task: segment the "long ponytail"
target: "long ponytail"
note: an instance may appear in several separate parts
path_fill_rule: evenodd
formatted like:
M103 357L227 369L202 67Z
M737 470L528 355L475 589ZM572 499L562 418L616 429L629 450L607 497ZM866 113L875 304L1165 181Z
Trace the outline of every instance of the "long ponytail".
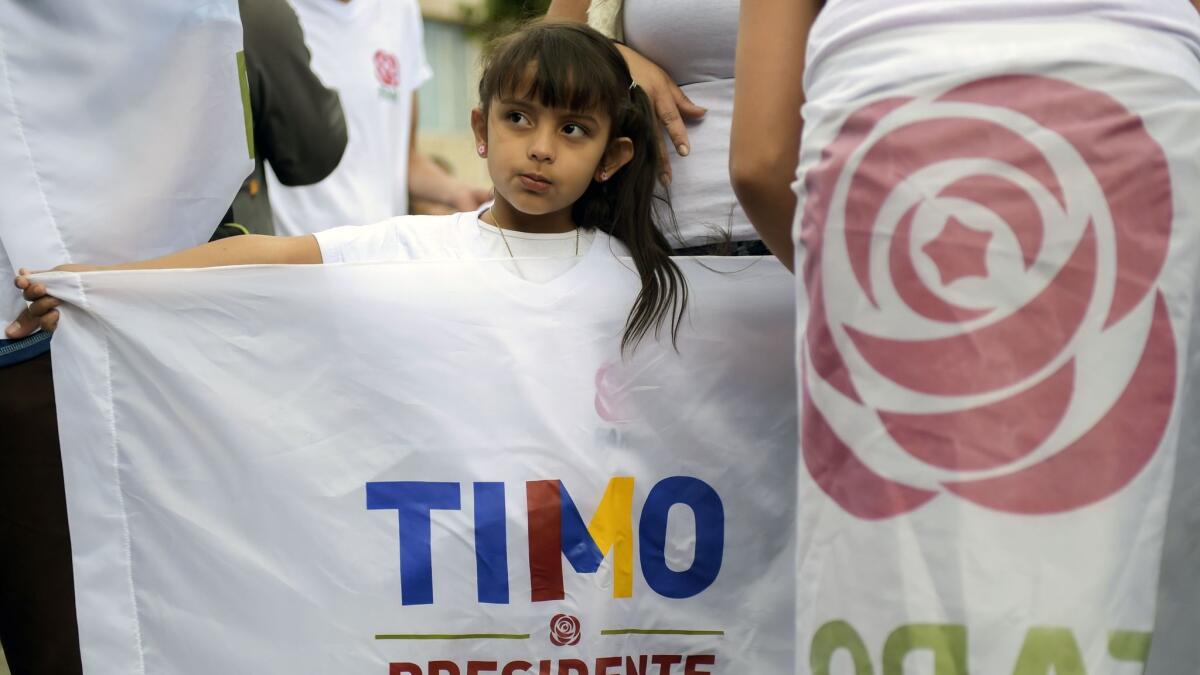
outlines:
M640 87L633 85L629 88L629 100L619 107L614 119L612 137L630 137L634 147L633 158L608 181L593 183L572 209L577 224L602 230L624 243L629 250L641 282L641 289L627 318L622 343L622 350L633 348L652 328L656 338L666 323L673 345L676 340L688 299L688 288L682 272L670 256L671 248L662 231L677 231L668 191L655 192L666 161L658 143L658 124L649 98Z

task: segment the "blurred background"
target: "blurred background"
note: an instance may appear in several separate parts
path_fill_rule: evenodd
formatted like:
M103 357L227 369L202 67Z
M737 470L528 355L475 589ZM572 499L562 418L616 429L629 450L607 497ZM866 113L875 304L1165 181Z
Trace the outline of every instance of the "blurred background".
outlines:
M476 155L469 125L469 111L477 102L478 60L487 40L505 32L521 21L544 14L549 5L549 0L419 0L423 12L427 58L435 76L420 88L418 146L431 156L443 160L453 174L474 185L490 186L485 164Z

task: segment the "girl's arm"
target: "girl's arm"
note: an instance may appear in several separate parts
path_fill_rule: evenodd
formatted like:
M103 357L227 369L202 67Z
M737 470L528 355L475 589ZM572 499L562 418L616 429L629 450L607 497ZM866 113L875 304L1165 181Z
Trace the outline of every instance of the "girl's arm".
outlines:
M106 266L88 266L81 270L79 266L61 266L67 270L88 271L167 269L179 269L258 264L320 264L323 259L315 237L311 235L281 237L262 235L242 235L222 239L149 260Z
M314 236L308 235L293 237L277 237L258 235L243 235L220 240L150 260L106 266L82 265L63 265L54 269L65 271L93 271L198 268L234 265L261 264L318 264L322 262L321 251ZM23 291L24 299L32 304L5 329L5 337L12 339L26 337L39 329L53 331L57 325L58 313L55 309L61 301L47 294L46 286L28 279L23 268L15 281L17 288Z
M791 270L793 263L791 228L797 199L790 188L797 167L802 123L800 110L804 101L802 84L807 35L818 9L818 0L742 0L735 66L735 90L730 159L730 172L733 188L747 215L770 250Z

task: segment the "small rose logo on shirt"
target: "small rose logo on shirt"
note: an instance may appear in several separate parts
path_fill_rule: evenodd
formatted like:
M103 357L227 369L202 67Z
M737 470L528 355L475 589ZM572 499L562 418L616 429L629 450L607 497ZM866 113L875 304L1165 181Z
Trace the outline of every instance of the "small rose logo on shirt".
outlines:
M383 89L390 90L394 94L396 89L399 85L399 63L397 57L393 54L387 51L380 49L375 52L373 57L376 76Z
M557 646L572 646L578 644L581 638L580 631L580 622L576 617L563 614L557 614L550 620L550 627L551 633L550 638L552 643Z

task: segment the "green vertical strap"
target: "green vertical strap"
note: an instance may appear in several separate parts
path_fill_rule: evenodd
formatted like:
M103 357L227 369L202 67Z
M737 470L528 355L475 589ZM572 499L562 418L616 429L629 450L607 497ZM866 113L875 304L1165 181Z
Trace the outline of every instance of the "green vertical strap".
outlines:
M236 56L242 103L243 107L245 132L247 147L250 159L255 159L255 149L253 135L253 122L249 90L249 86L244 51L239 51Z

